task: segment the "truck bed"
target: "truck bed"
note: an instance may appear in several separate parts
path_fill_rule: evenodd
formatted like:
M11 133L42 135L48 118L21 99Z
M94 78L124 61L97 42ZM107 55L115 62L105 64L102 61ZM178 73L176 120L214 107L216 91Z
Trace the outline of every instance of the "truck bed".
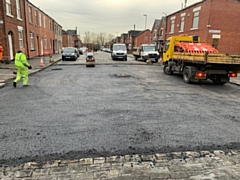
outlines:
M176 60L182 60L182 61L194 63L199 64L227 64L236 65L240 65L240 55L231 55L216 53L211 54L199 53L178 52L174 52L173 59Z

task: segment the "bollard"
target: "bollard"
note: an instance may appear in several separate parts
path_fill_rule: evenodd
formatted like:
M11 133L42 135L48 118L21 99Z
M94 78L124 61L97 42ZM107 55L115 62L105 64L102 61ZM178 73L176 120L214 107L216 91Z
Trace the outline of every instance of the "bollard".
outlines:
M53 63L54 61L54 59L52 55L49 56L50 60L50 63Z

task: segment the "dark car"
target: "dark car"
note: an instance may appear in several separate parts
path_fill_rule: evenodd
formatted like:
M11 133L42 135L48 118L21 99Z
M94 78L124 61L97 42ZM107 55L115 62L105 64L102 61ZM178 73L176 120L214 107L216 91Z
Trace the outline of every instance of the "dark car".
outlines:
M62 52L62 58L63 62L65 60L77 60L77 59L79 56L79 54L76 48L72 47L67 47L63 49Z

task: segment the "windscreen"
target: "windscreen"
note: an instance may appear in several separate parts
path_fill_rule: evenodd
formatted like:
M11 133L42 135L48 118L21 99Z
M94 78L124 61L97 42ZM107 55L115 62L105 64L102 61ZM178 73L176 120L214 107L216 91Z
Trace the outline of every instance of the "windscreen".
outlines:
M154 46L143 46L143 50L147 52L152 51L156 51L156 47Z
M114 45L113 48L114 51L126 51L126 46L124 45Z
M63 51L63 53L74 53L75 52L74 49L70 48L65 48Z

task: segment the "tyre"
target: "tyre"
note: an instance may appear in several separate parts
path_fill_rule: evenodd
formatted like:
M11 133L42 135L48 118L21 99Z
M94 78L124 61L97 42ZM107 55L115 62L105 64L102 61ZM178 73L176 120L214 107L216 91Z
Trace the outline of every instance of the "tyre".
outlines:
M191 69L189 67L185 67L183 73L183 79L185 83L190 84L191 82Z
M125 58L125 61L127 61L127 58Z
M169 66L168 68L168 64L165 64L163 69L165 74L168 75L172 75L173 73L173 72Z
M135 56L135 60L139 59L137 58L139 57Z

